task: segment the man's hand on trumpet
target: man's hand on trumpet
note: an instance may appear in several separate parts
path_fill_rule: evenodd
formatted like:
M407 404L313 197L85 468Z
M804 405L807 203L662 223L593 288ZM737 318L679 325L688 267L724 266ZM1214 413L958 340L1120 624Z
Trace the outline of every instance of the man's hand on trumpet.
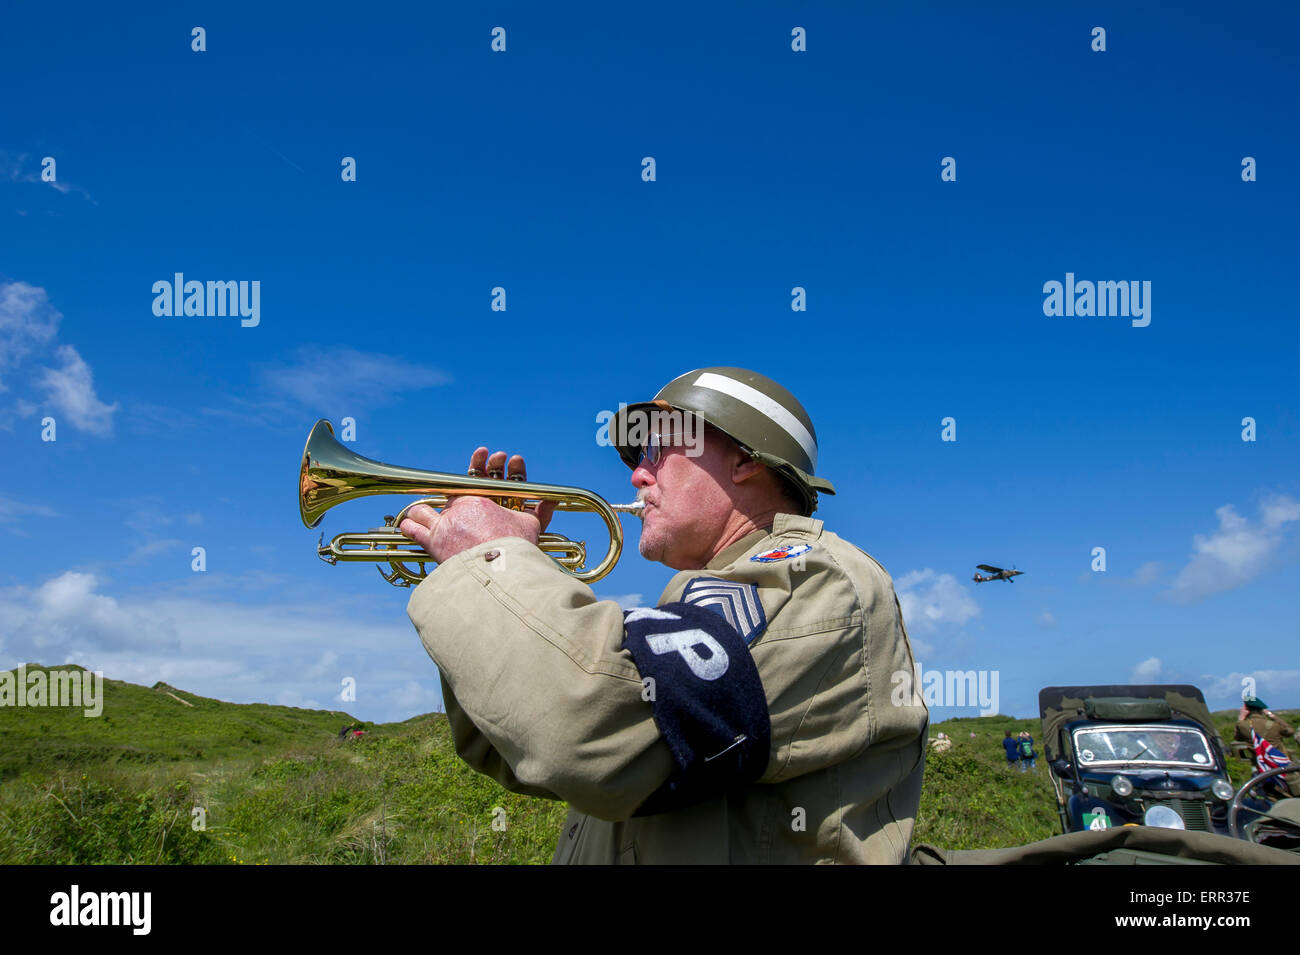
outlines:
M554 502L543 502L534 509L515 511L499 506L487 497L455 496L440 512L423 503L411 508L399 528L402 534L416 542L439 563L482 543L505 537L521 537L535 545L549 523L555 507ZM507 459L506 453L499 451L489 455L487 447L480 447L471 455L469 476L483 476L520 481L526 481L526 468L523 456L515 455Z

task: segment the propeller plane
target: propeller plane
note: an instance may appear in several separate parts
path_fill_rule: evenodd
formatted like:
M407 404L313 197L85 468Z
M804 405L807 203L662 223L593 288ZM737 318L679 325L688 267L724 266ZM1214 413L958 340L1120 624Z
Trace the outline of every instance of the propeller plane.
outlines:
M1015 569L1007 570L987 564L981 564L977 566L979 570L986 571L989 576L982 576L978 573L974 574L973 579L976 583L988 581L1001 580L1005 580L1008 582L1014 582L1012 578L1024 573Z

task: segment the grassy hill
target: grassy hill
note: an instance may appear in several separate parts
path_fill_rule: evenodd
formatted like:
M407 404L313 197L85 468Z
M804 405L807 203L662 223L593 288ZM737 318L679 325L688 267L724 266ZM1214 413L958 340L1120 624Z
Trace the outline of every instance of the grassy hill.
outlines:
M339 728L359 722L344 712L220 702L157 683L152 689L105 679L103 716L87 719L80 709L0 707L0 863L544 863L551 855L566 812L562 804L512 794L466 767L455 754L447 721L436 713L398 723L369 725L360 741L339 740ZM949 753L930 752L914 840L951 848L985 848L1018 845L1059 832L1053 796L1042 761L1034 774L1006 770L1001 741L1005 729L1039 735L1038 721L996 717L951 720L931 727L930 736L943 729L955 742ZM1221 733L1230 738L1234 713L1215 714ZM1232 776L1238 783L1249 776L1248 764L1236 759Z
M367 734L356 743L339 740L340 727L358 722L346 713L257 704L241 705L204 698L161 684L148 688L105 679L103 716L87 719L79 708L0 708L0 863L195 863L548 862L564 817L563 805L512 794L466 767L455 755L445 717L430 714L395 724L363 725ZM203 809L203 830L196 829L195 807Z

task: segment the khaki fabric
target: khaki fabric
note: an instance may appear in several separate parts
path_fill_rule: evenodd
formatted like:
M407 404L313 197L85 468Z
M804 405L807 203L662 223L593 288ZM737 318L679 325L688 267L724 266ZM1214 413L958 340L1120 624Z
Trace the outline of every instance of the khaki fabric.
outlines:
M1124 826L1066 834L1016 847L982 850L949 850L925 844L915 846L911 859L912 865L1055 865L1083 863L1090 859L1115 864L1167 863L1173 864L1194 862L1229 865L1300 865L1300 855L1212 833L1164 829L1144 826Z
M669 777L674 763L642 695L641 677L625 649L622 609L561 572L539 550L521 539L502 539L470 549L438 567L412 594L408 612L442 677L445 703L458 752L467 763L514 791L560 799L571 805L554 861L576 863L903 863L919 803L928 713L913 681L913 657L890 577L875 561L810 518L781 513L769 532L758 531L724 551L704 570L678 572L658 603L678 600L690 580L704 576L756 584L769 626L750 646L769 704L772 728L771 759L759 782L680 811L634 818L635 809ZM774 547L810 543L803 557L760 563L749 559Z
M1294 731L1286 724L1280 720L1272 719L1259 712L1253 712L1248 715L1247 719L1238 721L1236 725L1235 735L1238 740L1250 743L1252 727L1262 737L1284 752L1289 752L1284 744L1283 737L1294 737Z

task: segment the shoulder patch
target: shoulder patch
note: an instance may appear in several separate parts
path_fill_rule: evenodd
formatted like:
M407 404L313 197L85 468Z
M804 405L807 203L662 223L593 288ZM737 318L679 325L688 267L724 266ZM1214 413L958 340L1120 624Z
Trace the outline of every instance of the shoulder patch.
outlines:
M760 562L772 562L802 556L811 551L812 545L805 543L771 550L752 556L749 561Z
M766 629L767 621L762 604L759 599L757 586L718 578L701 577L690 580L683 592L680 602L708 609L722 616L737 632L747 645L751 643Z

